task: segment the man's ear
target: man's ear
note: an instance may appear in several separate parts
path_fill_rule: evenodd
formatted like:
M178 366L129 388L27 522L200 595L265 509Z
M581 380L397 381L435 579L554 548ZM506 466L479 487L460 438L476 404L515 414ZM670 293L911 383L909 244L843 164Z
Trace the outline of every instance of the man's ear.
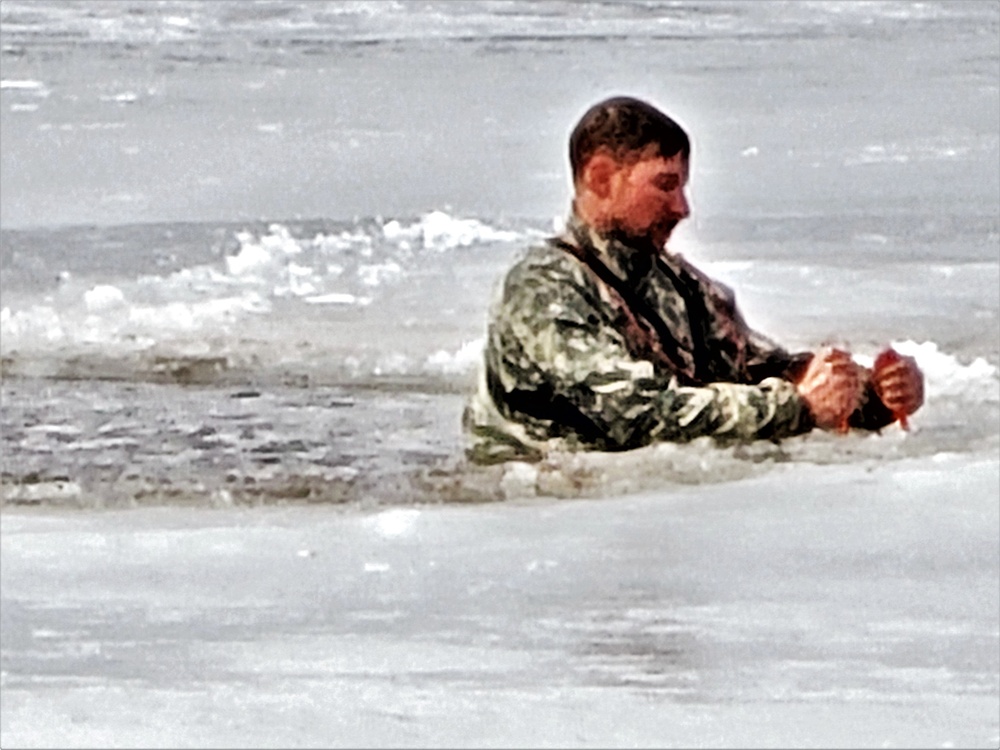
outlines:
M605 152L597 152L585 163L581 175L581 181L583 186L597 197L603 199L608 197L612 188L612 179L618 168L618 164L611 155Z

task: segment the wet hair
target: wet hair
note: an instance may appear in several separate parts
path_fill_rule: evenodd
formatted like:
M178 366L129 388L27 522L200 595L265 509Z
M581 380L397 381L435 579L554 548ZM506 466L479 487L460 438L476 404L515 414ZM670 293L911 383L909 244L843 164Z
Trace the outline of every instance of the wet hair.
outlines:
M680 153L687 159L690 155L691 146L688 135L675 121L648 103L631 97L620 96L607 99L591 107L582 117L571 134L569 144L569 155L574 181L578 178L583 167L597 151L607 149L617 161L624 162L636 157L653 145L657 146L661 157L668 158Z

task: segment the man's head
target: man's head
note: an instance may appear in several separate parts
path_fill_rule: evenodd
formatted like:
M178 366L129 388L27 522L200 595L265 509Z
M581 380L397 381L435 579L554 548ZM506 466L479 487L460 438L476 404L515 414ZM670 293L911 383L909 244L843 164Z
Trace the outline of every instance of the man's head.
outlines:
M602 232L618 232L638 240L651 241L657 249L663 246L677 223L688 216L689 209L684 192L688 177L688 164L691 146L688 136L676 122L649 104L629 97L615 97L595 105L583 116L571 135L569 147L576 197L573 205L582 219Z

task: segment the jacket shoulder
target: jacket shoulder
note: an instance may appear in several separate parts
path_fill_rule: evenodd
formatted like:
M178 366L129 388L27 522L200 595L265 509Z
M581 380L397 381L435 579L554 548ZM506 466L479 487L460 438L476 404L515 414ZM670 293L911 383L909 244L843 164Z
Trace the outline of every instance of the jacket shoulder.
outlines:
M549 330L555 325L591 326L608 322L610 312L606 309L600 292L585 266L567 252L546 242L530 247L508 271L494 298L491 308L491 324L495 331L526 330Z
M543 241L529 247L507 272L503 286L503 297L508 298L530 290L534 293L541 289L552 287L589 287L591 283L583 266L577 259L548 241Z

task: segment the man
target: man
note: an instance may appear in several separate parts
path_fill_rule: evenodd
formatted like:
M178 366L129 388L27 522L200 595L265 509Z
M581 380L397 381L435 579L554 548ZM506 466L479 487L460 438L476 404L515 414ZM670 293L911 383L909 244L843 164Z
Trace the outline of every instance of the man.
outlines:
M619 96L597 104L585 114L570 136L570 154L575 196L566 232L533 249L509 271L492 310L479 389L463 416L473 441L469 454L475 461L537 460L549 449L627 450L658 441L685 441L706 435L725 440L778 439L812 430L878 429L915 411L923 402L923 377L912 358L880 358L889 363L868 372L840 350L790 354L746 326L735 306L732 292L665 248L673 228L690 214L685 192L689 171L690 141L681 126L647 103Z

